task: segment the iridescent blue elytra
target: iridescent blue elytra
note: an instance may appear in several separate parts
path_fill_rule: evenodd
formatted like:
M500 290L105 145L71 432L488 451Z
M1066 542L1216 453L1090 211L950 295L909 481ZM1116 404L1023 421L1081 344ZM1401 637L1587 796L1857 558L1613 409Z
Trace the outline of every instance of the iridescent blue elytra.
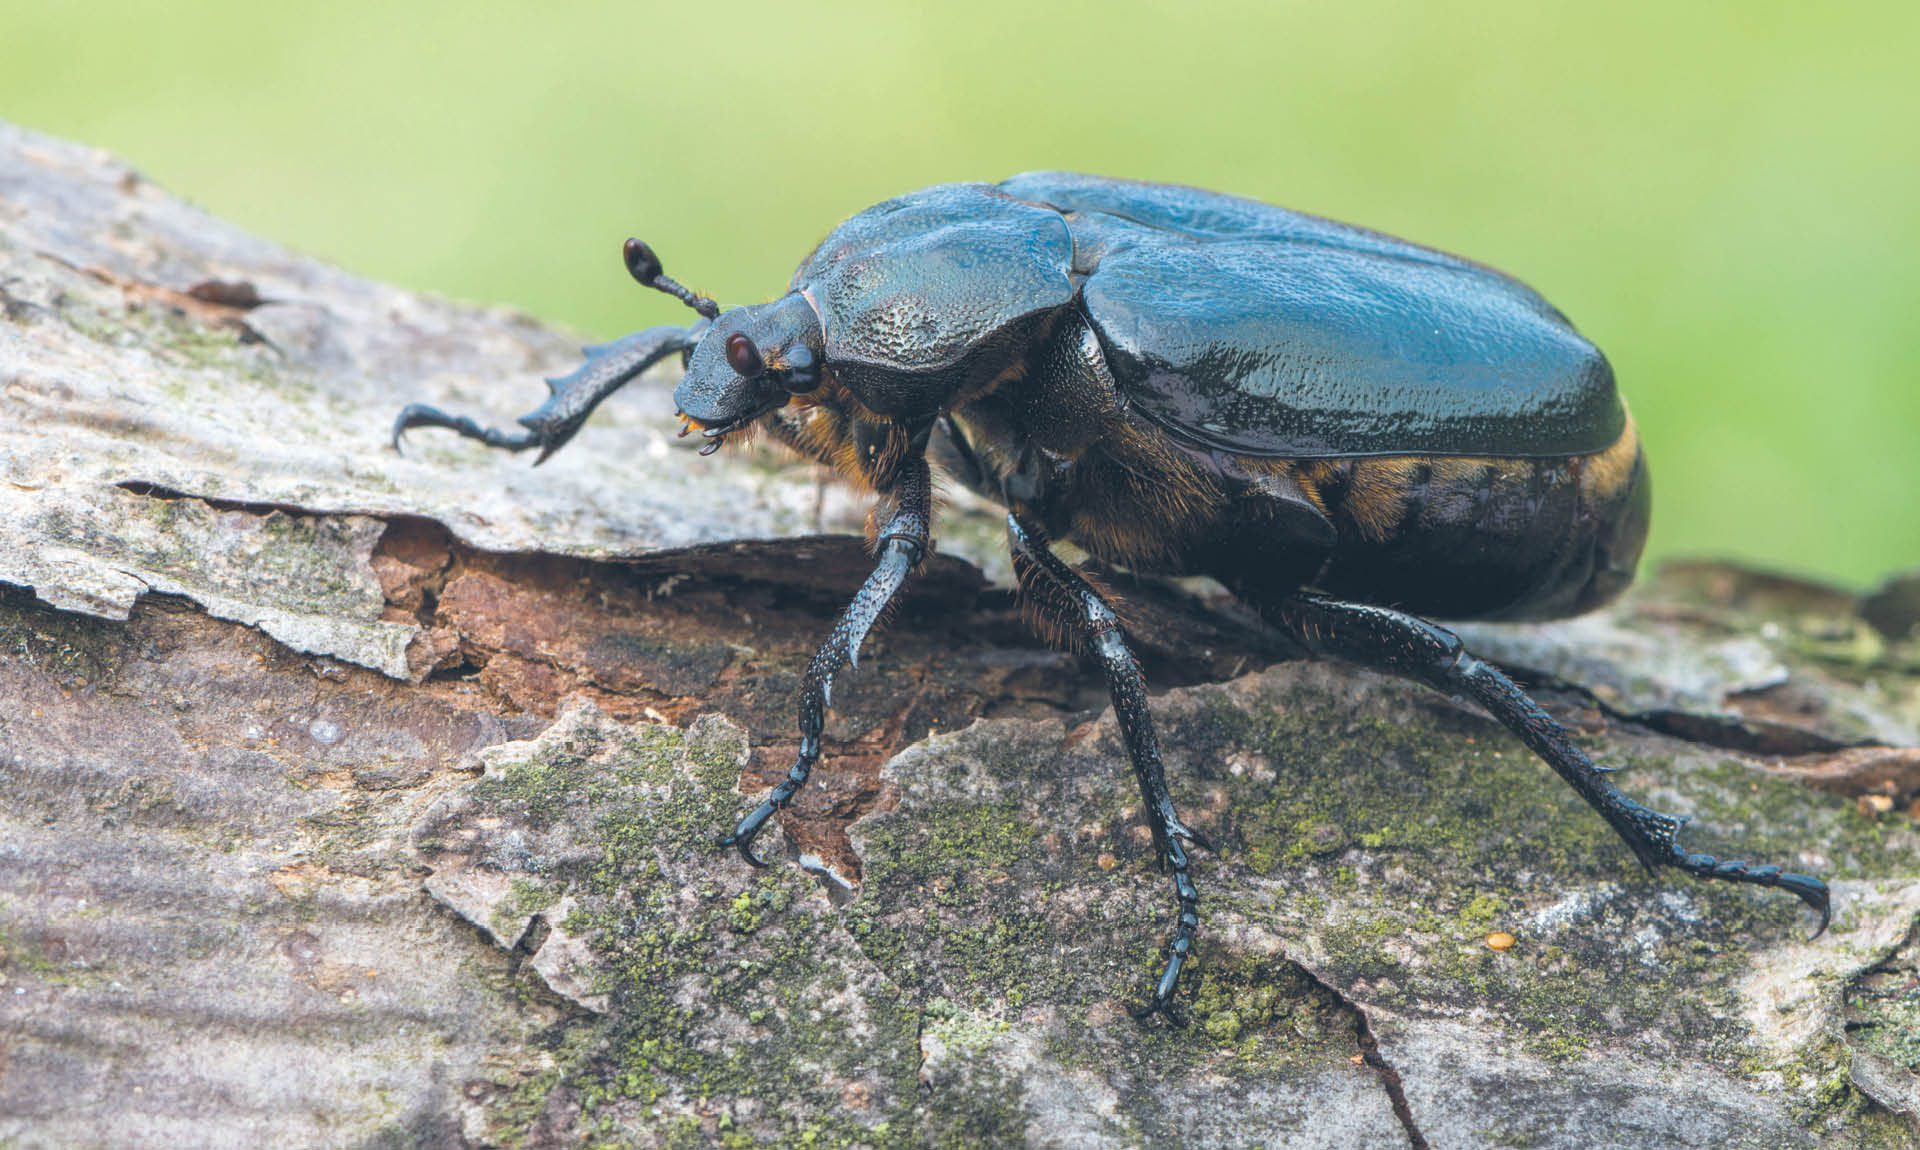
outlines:
M1030 173L996 185L941 185L884 202L849 219L801 264L789 287L817 300L829 358L847 374L991 372L995 355L1064 308L1077 307L1090 320L1117 386L1143 416L1196 443L1254 456L1314 457L1422 453L1462 456L1563 456L1599 451L1618 440L1625 417L1607 361L1556 309L1525 285L1490 268L1364 229L1217 193L1062 173ZM902 388L881 387L884 404Z

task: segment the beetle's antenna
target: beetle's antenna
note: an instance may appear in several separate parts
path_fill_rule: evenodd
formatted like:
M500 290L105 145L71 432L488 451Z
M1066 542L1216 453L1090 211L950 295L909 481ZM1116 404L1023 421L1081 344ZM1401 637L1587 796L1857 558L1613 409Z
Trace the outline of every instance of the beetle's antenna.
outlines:
M647 244L636 238L629 238L625 243L623 251L625 265L632 276L641 285L670 294L709 320L717 318L720 310L716 302L710 298L701 296L664 274L660 260Z

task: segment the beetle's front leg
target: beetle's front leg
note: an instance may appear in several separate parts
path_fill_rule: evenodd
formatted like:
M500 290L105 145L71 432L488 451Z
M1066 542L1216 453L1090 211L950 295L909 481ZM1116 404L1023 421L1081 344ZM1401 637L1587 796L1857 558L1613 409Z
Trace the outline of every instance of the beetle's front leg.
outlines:
M877 565L812 659L803 678L799 706L800 749L787 777L718 845L735 847L745 861L756 866L765 865L750 852L751 843L770 816L790 803L819 760L826 711L831 704L833 679L844 663L857 664L858 650L869 630L880 619L906 579L927 555L930 534L931 488L929 469L923 457L912 457L902 464L892 492L896 506L879 534Z
M635 332L613 343L585 348L586 362L567 376L546 380L551 394L540 407L518 419L525 431L504 431L484 426L467 416L455 416L425 404L410 404L399 413L392 428L392 441L397 450L404 432L420 426L442 427L491 446L516 452L539 446L539 463L570 440L598 404L660 360L690 350L706 326L702 322L687 328L668 325Z
M1178 904L1176 928L1168 947L1168 958L1147 1005L1133 1012L1140 1019L1160 1011L1172 1017L1171 1001L1198 928L1198 892L1191 879L1185 839L1206 848L1207 842L1181 822L1168 790L1157 737L1151 718L1143 673L1122 637L1117 617L1091 583L1052 553L1041 530L1009 512L1008 527L1016 577L1046 624L1073 638L1099 660L1107 678L1115 712L1144 801L1153 838L1164 868L1171 873Z

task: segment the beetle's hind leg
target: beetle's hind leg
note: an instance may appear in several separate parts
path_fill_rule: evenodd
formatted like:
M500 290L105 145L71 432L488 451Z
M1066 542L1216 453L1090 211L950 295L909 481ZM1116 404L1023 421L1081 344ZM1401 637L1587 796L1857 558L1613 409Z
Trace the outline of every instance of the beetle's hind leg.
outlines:
M931 474L923 457L906 460L893 490L895 509L880 532L876 566L809 664L802 681L799 709L800 749L787 777L718 844L736 848L743 859L754 866L764 865L751 851L751 843L774 812L786 807L808 779L821 754L820 742L832 693L833 679L844 664L857 661L859 647L870 629L880 620L905 580L926 556L930 538Z
M1198 892L1191 878L1185 839L1206 848L1207 842L1181 822L1167 787L1156 733L1151 720L1143 673L1124 640L1115 613L1086 579L1051 552L1043 532L1010 512L1008 527L1016 577L1041 617L1041 623L1069 637L1099 660L1107 678L1114 708L1145 805L1156 849L1164 869L1171 872L1178 908L1175 932L1168 946L1168 958L1147 1005L1133 1012L1141 1019L1157 1012L1172 1016L1171 1001L1198 927Z
M1447 694L1463 696L1479 704L1524 741L1607 820L1649 870L1668 865L1700 877L1779 888L1795 894L1819 915L1814 937L1826 930L1831 914L1830 890L1822 880L1773 867L1689 852L1676 841L1686 817L1653 811L1625 796L1571 739L1570 733L1498 669L1472 656L1452 632L1413 616L1388 609L1301 594L1272 605L1259 605L1264 615L1315 651L1425 684Z
M428 405L411 403L398 414L392 429L392 443L397 450L405 431L418 427L442 427L490 446L516 452L539 446L539 463L570 440L598 404L666 356L690 350L705 324L689 327L661 326L634 333L612 343L584 349L586 363L567 376L547 380L551 395L540 407L517 420L526 430L509 432L487 427L466 416L455 416Z

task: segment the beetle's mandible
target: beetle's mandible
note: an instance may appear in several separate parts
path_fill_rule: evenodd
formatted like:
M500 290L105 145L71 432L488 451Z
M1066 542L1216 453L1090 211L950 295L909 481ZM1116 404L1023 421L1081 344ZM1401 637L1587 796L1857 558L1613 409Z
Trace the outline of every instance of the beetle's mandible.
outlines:
M833 680L930 547L930 453L955 479L1003 504L1017 578L1044 631L1067 640L1103 667L1160 859L1172 878L1178 912L1163 971L1140 1014L1168 1011L1200 922L1188 845L1206 846L1181 820L1167 786L1142 674L1102 593L1050 550L1049 538L1069 539L1100 561L1146 572L1210 575L1307 648L1473 700L1515 733L1597 810L1647 867L1791 891L1829 922L1830 891L1815 877L1689 852L1677 842L1684 817L1650 810L1622 794L1558 724L1499 670L1471 656L1452 633L1422 618L1535 619L1575 615L1610 601L1630 580L1646 534L1649 492L1642 449L1605 358L1536 292L1490 268L1370 231L1196 188L1037 172L999 183L936 186L881 203L840 224L799 266L784 296L726 311L667 277L648 246L629 239L624 258L637 281L679 297L703 317L689 327L652 327L597 350L511 433L415 404L402 411L393 431L436 425L508 450L561 448L599 402L654 363L678 354L686 366L674 400L710 450L751 424L879 493L877 565L808 667L799 698L800 752L788 775L723 841L745 857L766 819L789 803L817 764Z

